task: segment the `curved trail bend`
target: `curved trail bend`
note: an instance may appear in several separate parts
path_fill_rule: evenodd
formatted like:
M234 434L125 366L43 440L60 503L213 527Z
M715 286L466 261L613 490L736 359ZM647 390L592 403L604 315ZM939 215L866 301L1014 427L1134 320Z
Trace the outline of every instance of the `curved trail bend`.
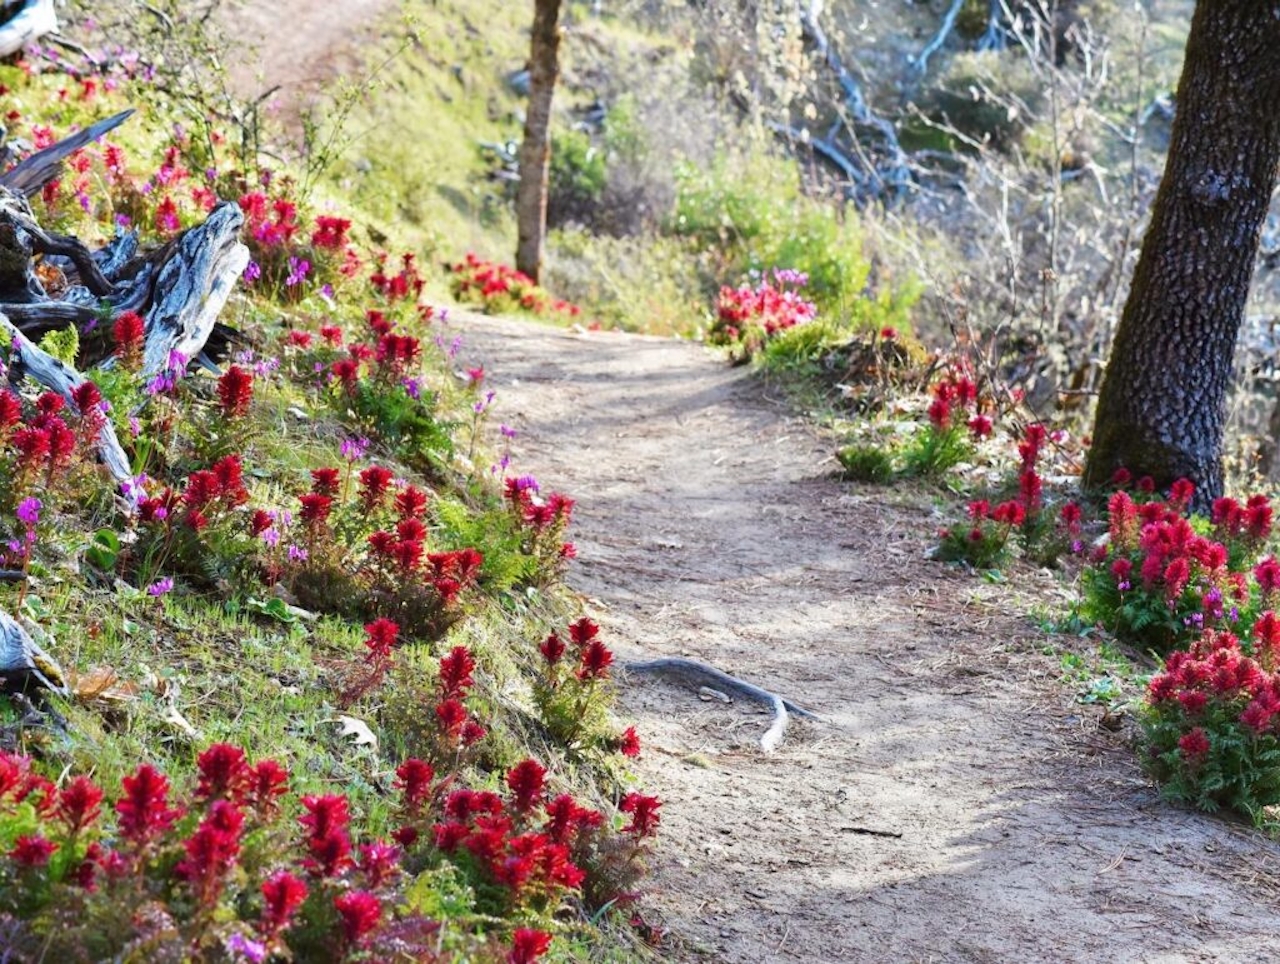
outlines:
M649 908L673 934L664 956L680 960L846 962L1274 961L1280 922L1280 848L1251 830L1163 805L1138 771L1123 735L1109 731L1058 682L1059 666L1006 587L992 587L923 559L937 520L893 490L856 488L833 479L828 445L764 397L760 385L693 344L612 333L578 333L457 313L468 362L484 362L502 419L517 429L515 468L579 499L573 535L580 552L570 574L624 660L681 655L701 660L817 711L825 723L794 720L779 751L764 756L756 743L770 716L757 704L706 702L684 688L639 675L619 682L623 715L636 719L645 747L640 766L646 789L665 800Z

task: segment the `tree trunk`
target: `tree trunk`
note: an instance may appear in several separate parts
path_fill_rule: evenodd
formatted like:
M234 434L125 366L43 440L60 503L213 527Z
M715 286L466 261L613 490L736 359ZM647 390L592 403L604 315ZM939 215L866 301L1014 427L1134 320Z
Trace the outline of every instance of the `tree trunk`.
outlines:
M1280 17L1275 4L1252 0L1199 0L1191 25L1166 166L1100 393L1093 440L1083 479L1086 488L1101 489L1118 467L1153 477L1162 489L1181 476L1197 483L1197 507L1205 507L1223 488L1222 450L1226 402L1235 348L1264 221L1280 162Z
M530 85L523 142L519 159L520 178L516 202L518 241L515 267L537 282L540 276L546 221L550 152L549 132L552 100L559 69L558 61L560 0L535 0L535 17L532 30L530 66Z

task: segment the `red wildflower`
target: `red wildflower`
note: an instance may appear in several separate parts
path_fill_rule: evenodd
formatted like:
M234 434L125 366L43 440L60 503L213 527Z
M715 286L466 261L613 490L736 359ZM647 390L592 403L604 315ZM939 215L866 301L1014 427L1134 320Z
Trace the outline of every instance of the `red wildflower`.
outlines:
M1021 526L1026 520L1026 509L1020 502L1009 500L995 507L990 516L993 520L1001 524L1013 527Z
M434 771L430 764L414 757L404 761L396 770L397 778L396 787L402 791L404 809L411 813L417 812L430 797L431 783L434 778Z
M21 401L11 390L5 389L0 392L0 429L7 429L19 423L22 418L22 410Z
M608 668L614 658L612 653L600 640L593 640L584 647L581 654L581 664L577 674L579 679L585 681L600 679L608 676Z
M1251 496L1244 511L1244 523L1251 538L1260 541L1266 540L1271 533L1273 525L1273 510L1266 496L1260 495Z
M310 493L300 496L301 510L300 517L307 526L315 528L323 525L327 520L331 512L333 501L331 497L315 493Z
M566 646L556 633L551 633L540 646L540 651L549 666L555 666L561 659L566 650Z
M76 776L58 795L58 817L66 826L70 834L74 835L92 824L99 816L104 795L103 791L86 776Z
M1169 501L1184 510L1190 504L1195 492L1195 485L1188 479L1182 478L1177 480L1172 484L1169 494Z
M308 892L307 886L302 880L286 871L278 871L262 883L261 890L264 900L262 915L259 921L259 930L265 936L273 936L288 927L294 916L305 900Z
M384 467L375 465L365 468L360 474L360 482L359 491L361 500L366 511L372 511L381 506L384 500L394 476L392 472Z
M224 876L235 862L240 852L240 834L243 824L243 814L231 803L225 800L217 800L191 836L183 843L187 856L175 867L175 873L182 879L188 881L201 901L207 905L214 901L221 889Z
M401 519L417 518L424 512L428 502L428 497L426 493L414 486L410 485L400 491L395 498L395 508Z
M512 793L513 806L519 813L527 813L541 799L547 771L543 766L533 759L526 759L515 766L507 773L507 784Z
M320 327L320 335L329 346L336 348L341 346L344 338L344 334L341 328L337 326L330 325Z
M951 408L949 402L944 398L934 398L928 409L928 417L933 426L938 429L944 429L949 426L951 419Z
M635 834L639 839L651 836L655 833L660 819L658 811L662 804L656 796L643 795L637 792L626 794L620 805L621 812L632 814L631 822L623 828L623 832Z
M628 727L622 734L619 751L623 755L629 757L638 757L641 751L641 742L633 727Z
M991 418L987 416L979 414L972 417L968 422L968 426L972 435L978 439L983 439L988 437L992 434L993 428L993 423Z
M166 777L149 764L143 764L131 775L122 779L123 795L116 805L118 817L117 830L122 838L138 846L142 846L167 829L182 815L182 810L168 807L169 784Z
M141 361L145 335L145 320L134 311L126 311L117 316L112 329L112 334L115 347L115 353L127 366L132 367Z
M26 868L37 868L47 865L53 853L58 849L56 845L40 834L18 836L9 855L19 866Z
M334 361L330 367L331 375L341 382L344 390L349 393L354 393L359 376L359 362L353 358L342 358Z
M331 467L313 469L310 474L312 481L312 492L319 495L330 496L337 496L341 483L341 474L339 469Z
M1153 493L1156 487L1154 479L1150 475L1139 478L1136 487L1140 492L1148 494Z
M461 699L474 682L472 675L476 665L474 658L465 646L456 646L450 653L441 659L440 666L439 683L443 700Z
M268 758L261 761L249 769L245 782L244 801L255 813L260 820L265 821L272 819L278 812L279 808L278 800L288 792L289 771L276 761Z
M328 250L340 250L347 245L347 232L351 226L351 222L346 219L330 216L320 215L315 218L316 227L311 236L311 244L318 248Z
M548 838L557 843L566 845L572 842L573 835L581 829L600 826L604 822L601 813L581 807L569 794L562 794L548 803L545 809L548 817L543 829Z
M208 747L197 759L197 767L200 775L195 797L201 800L211 800L223 798L238 801L244 793L249 772L249 767L243 750L233 745L218 743Z
M585 645L598 636L599 626L587 617L583 617L570 625L569 630L570 637L574 644L580 647Z
M366 636L365 644L372 658L378 662L389 658L397 640L400 629L399 624L389 619L381 618L365 626Z
M1210 742L1204 730L1200 727L1196 727L1180 738L1178 744L1183 755L1190 762L1197 762L1207 754L1211 748Z
M1083 512L1081 506L1075 502L1068 502L1061 507L1060 514L1060 519L1065 528L1072 534L1078 533L1083 520Z
M436 705L435 712L438 720L447 735L454 737L458 736L467 718L466 709L458 699L447 699Z
M1111 484L1119 488L1122 488L1129 485L1132 480L1132 473L1126 468L1120 467L1116 469L1111 478Z
M361 847L357 866L365 878L367 885L371 888L377 889L395 878L400 872L399 862L400 852L398 848L384 841L376 840Z
M305 863L309 869L321 876L333 876L340 872L350 861L351 844L347 829L350 821L347 799L342 795L304 796L301 801L307 812L298 820L309 832L307 846L310 856Z
M251 535L257 536L273 526L273 520L269 513L262 509L258 509L252 514L249 527Z
M551 943L551 935L541 931L521 927L514 932L512 942L512 947L506 958L508 964L533 964L547 952Z
M248 414L253 395L253 375L237 365L233 365L218 379L217 390L222 414L225 419L241 418Z
M372 893L357 890L344 893L334 898L333 904L339 915L344 939L348 946L356 946L380 925L382 913L381 901Z

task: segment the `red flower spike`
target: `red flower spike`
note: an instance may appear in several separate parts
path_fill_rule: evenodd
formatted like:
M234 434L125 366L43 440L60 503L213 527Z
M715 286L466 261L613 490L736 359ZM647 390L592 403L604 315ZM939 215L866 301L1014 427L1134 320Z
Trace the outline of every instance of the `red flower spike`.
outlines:
M331 467L325 467L312 470L310 474L312 479L312 492L316 494L331 497L337 495L341 484L341 474L339 469Z
M307 897L308 889L304 881L286 871L279 871L262 883L261 890L264 900L263 912L259 922L259 930L265 937L272 937L287 928Z
M633 727L629 727L623 732L619 747L619 752L623 755L630 758L635 758L639 756L641 751L641 742Z
M435 775L431 765L419 759L411 758L402 763L396 770L397 780L395 785L402 793L404 809L411 813L416 813L430 797L432 781Z
M274 818L279 812L279 799L288 792L289 771L274 759L264 759L249 769L245 783L244 802L255 814L259 820L266 822Z
M380 618L374 622L367 624L365 630L367 635L365 643L371 657L378 662L389 658L397 641L400 628L398 624L391 620L384 618Z
M103 791L86 776L76 776L58 795L58 816L67 828L69 834L75 835L95 822L101 811L101 804L104 797Z
M584 646L592 640L596 638L599 632L599 626L587 617L583 617L569 626L569 634L573 643L579 647Z
M142 846L169 828L183 813L182 809L168 807L169 784L166 777L149 764L143 764L131 775L122 780L123 795L115 805L118 816L117 831L123 839L137 846Z
M360 858L357 864L360 871L364 876L367 884L371 889L378 889L396 878L400 872L399 860L400 854L399 848L385 842L376 840L371 843L362 846L360 850Z
M300 498L301 509L300 517L304 524L314 529L324 525L332 510L333 500L330 496L313 493L304 494Z
M222 415L226 419L230 420L244 417L248 414L253 396L253 375L236 365L232 365L218 380L217 391Z
M512 947L506 958L507 964L534 964L549 950L551 943L551 935L541 931L521 927L514 932L512 942Z
M446 700L462 698L474 683L472 675L476 666L474 658L465 646L456 646L449 654L441 659L439 681L442 699Z
M381 466L369 466L360 473L360 481L359 492L361 501L366 511L372 511L382 506L394 476L391 471Z
M114 322L112 332L116 355L128 366L137 365L141 360L145 336L145 321L138 313L127 311L119 315Z
M623 828L623 833L630 833L641 839L654 835L660 819L658 811L662 804L656 796L646 796L635 791L626 795L620 805L621 811L632 815L631 822Z
M195 795L197 799L204 801L220 799L240 800L246 787L249 774L249 767L243 750L232 745L220 743L211 746L198 757L197 766L200 776Z
M608 669L614 658L612 653L600 640L592 640L582 651L580 668L577 673L579 679L585 681L601 679L608 676Z
M58 846L41 835L23 835L16 838L14 847L10 850L9 855L20 867L32 869L46 866Z
M527 813L539 802L542 796L547 770L534 759L526 759L515 766L507 774L506 782L512 793L512 802L515 810L521 813Z
M366 891L349 891L334 898L333 904L338 913L342 929L343 939L349 947L357 946L381 924L382 904L375 895Z

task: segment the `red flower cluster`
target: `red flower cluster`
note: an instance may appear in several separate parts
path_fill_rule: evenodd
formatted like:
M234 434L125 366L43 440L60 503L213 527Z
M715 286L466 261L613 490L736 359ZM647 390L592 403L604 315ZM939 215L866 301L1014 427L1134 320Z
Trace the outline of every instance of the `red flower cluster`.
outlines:
M298 228L296 204L284 198L270 198L262 192L248 192L239 198L238 203L245 217L246 227L253 238L261 244L270 247L288 246Z
M1222 707L1254 734L1280 736L1280 625L1274 613L1266 611L1254 626L1253 657L1245 655L1236 635L1223 631L1208 631L1187 649L1171 653L1162 672L1152 678L1148 692L1149 702L1156 708L1177 705L1186 720L1193 723L1211 713L1210 706Z
M460 301L481 306L484 310L496 313L519 309L538 315L559 315L577 318L582 312L578 306L553 298L528 276L506 265L481 259L473 253L468 253L463 262L448 265L447 269L452 274L451 287L454 297Z
M337 251L345 249L348 243L347 233L351 227L351 220L330 216L320 215L315 218L315 229L311 236L311 245L324 250Z
M182 508L181 524L196 532L203 530L213 521L227 514L247 501L249 497L243 481L243 469L238 455L229 455L218 461L212 468L191 473L180 496L167 487L160 496L143 500L139 505L139 520L145 523L159 522L173 524L175 510Z
M775 278L766 278L755 286L745 285L735 288L725 286L720 289L716 307L717 319L708 338L714 344L733 344L739 342L761 342L797 325L811 321L818 313L815 304L804 299L793 289ZM750 346L749 351L758 348L757 344Z
M970 411L977 415L978 390L974 381L965 374L953 371L937 381L932 388L933 399L928 409L929 421L935 429L943 430L971 422ZM989 432L990 428L988 422L970 426L973 434L980 437L983 432Z
M62 396L49 392L38 397L35 404L35 414L12 433L9 440L16 452L16 469L20 482L26 483L43 473L47 484L52 485L55 473L67 467L81 442L92 444L105 421L101 411L101 397L96 388L82 388L77 390L85 402L86 416L79 416L80 432L75 431L62 416L66 404ZM6 429L16 424L23 418L20 400L6 391L0 404L0 421Z
M370 279L371 284L389 300L394 301L419 297L426 283L417 269L415 254L407 252L401 255L399 271L395 275L388 274L387 257L384 253L378 259L376 268Z

